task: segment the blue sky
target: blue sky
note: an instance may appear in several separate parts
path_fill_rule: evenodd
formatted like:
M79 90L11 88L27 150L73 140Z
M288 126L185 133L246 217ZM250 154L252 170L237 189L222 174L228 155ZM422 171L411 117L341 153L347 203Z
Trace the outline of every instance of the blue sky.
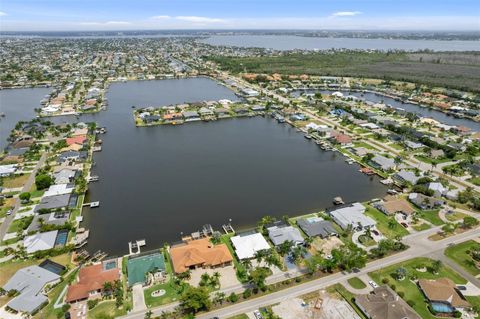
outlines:
M107 30L164 29L319 29L426 30L480 30L480 0L288 0L102 0L0 0L0 30Z

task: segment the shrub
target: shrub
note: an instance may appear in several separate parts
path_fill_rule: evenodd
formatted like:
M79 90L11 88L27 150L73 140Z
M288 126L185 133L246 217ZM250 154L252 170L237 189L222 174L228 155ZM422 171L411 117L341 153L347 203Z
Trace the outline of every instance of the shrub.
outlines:
M391 286L390 284L390 288L395 291L396 291L396 285L392 284Z
M405 294L403 291L400 291L396 293L402 298L406 295Z
M238 301L238 296L234 293L233 292L229 295L228 300L229 302L234 303Z
M95 299L91 300L88 300L87 303L88 309L92 309L98 304L99 300L100 299Z
M408 300L407 303L410 307L414 307L416 303L415 302L414 300Z
M247 288L243 293L243 297L244 299L248 299L251 295L252 293L251 289Z
M387 278L383 278L382 281L383 284L388 284L389 283L389 279Z

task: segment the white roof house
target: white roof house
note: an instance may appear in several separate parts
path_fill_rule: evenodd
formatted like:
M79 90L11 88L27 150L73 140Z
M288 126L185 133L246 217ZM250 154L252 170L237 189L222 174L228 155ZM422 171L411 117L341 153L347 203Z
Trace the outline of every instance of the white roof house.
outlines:
M443 196L444 195L448 192L448 188L444 187L441 183L437 182L432 182L428 184L428 189L433 191L434 192L434 196L439 197Z
M14 173L17 169L17 165L15 164L11 164L7 165L0 165L0 176L5 177L3 176L8 176Z
M354 229L362 228L363 229L372 227L376 225L376 221L369 217L364 214L366 208L361 204L357 202L334 210L327 212L342 229L347 229L350 224Z
M256 252L263 250L269 249L270 246L263 236L259 233L253 233L255 234L239 235L235 236L231 238L232 243L235 249L235 251L239 259L246 259L253 258Z
M51 185L47 191L43 194L43 197L47 197L51 196L62 195L71 193L73 191L73 187L69 187L68 184L59 184L57 185Z
M15 290L19 292L19 295L10 301L7 306L17 311L27 313L32 313L39 309L42 305L48 301L47 297L41 293L45 285L54 283L60 280L60 276L52 272L35 265L33 266L26 267L17 271L3 287L5 291Z
M33 253L37 251L52 249L55 245L55 241L57 236L58 230L48 232L40 233L25 237L24 242L24 246L28 254Z

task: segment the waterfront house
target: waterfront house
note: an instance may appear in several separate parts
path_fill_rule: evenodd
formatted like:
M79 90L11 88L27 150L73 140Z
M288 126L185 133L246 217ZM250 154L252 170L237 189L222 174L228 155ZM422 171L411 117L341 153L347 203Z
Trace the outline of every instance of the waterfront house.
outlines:
M33 137L26 135L19 138L8 146L10 146L10 148L16 149L25 148L29 148L34 144L34 140Z
M395 198L397 199L392 199L385 201L376 202L373 206L382 212L387 215L394 215L398 213L400 213L406 216L413 214L415 211L412 207L408 202L408 201L402 198Z
M165 260L163 254L157 251L156 252L144 253L137 255L129 256L127 264L128 284L131 288L134 284L140 283L145 286L148 286L165 280L165 270L166 272Z
M45 209L49 210L56 209L64 209L72 205L71 200L72 198L76 198L71 196L71 193L66 193L68 194L64 194L49 196L43 196L39 204L35 206L34 211L38 213L40 210Z
M262 105L255 105L251 107L252 111L257 112L264 112L266 109L266 107Z
M61 163L71 161L83 161L87 159L88 153L85 151L67 151L60 153L57 159L57 162Z
M396 173L391 177L399 183L403 185L408 183L414 186L417 182L422 176L416 176L415 172L404 170L400 170L400 171Z
M408 140L404 142L405 146L410 149L415 150L421 149L421 148L425 147L425 145L411 141Z
M161 120L161 116L157 115L151 115L150 114L143 116L143 118L142 119L144 123L148 124L160 121Z
M327 238L333 236L337 236L338 234L330 221L326 221L319 217L310 217L306 218L302 218L297 220L297 224L304 233L309 237L313 237L318 236L322 238Z
M72 137L66 138L66 142L68 146L73 145L71 144L75 144L84 145L87 141L87 136L85 135L78 135Z
M61 281L61 278L58 274L36 265L31 266L19 269L7 282L3 287L6 292L13 291L17 292L16 296L7 303L7 307L21 313L32 314L38 311L44 305L48 303L48 299L44 293L44 289L47 285L52 286Z
M45 197L61 195L68 194L72 193L74 189L74 185L70 184L55 184L53 185L52 185L47 189L43 195Z
M223 118L230 117L230 114L228 109L224 108L216 108L214 111L214 112L218 118Z
M371 294L356 295L354 299L356 304L367 317L373 319L422 319L402 298L400 298L396 292L386 285L372 289L374 290Z
M334 137L334 142L343 146L351 145L352 143L352 138L349 136L345 134L340 134Z
M206 117L211 117L215 115L214 111L213 111L209 108L205 107L201 107L198 112L201 115L199 116Z
M365 206L358 202L350 204L334 207L326 210L326 213L331 216L336 223L344 230L350 227L355 230L359 230L371 228L375 226L376 224L375 220L365 215Z
M176 112L172 113L167 113L163 115L163 119L166 121L177 121L183 119L183 115L181 113L177 113Z
M249 113L249 109L248 108L243 106L238 106L240 107L236 107L234 110L235 113L240 116L241 115L245 115Z
M370 161L370 165L377 169L384 171L395 169L396 165L394 160L390 158L385 157L381 155L375 155Z
M298 229L292 226L273 226L268 228L267 229L270 239L275 246L279 246L285 242L288 241L292 242L295 246L304 244L304 239Z
M451 279L447 278L440 278L435 280L422 279L418 280L418 285L420 289L431 304L439 304L447 306L450 309L443 312L449 313L453 313L457 309L461 309L470 307L471 305L457 288L455 284ZM433 306L433 309L438 308L438 307Z
M411 202L423 210L433 209L442 206L444 203L444 201L440 199L433 198L420 193L410 193L408 197L409 201Z
M80 175L80 171L72 169L66 168L62 168L62 169L56 172L53 176L56 184L68 184L74 182L76 178Z
M57 229L49 232L39 233L25 237L23 244L28 254L34 253L38 251L48 250L55 247L56 240L58 233Z
M215 245L210 242L209 238L203 238L201 239L193 240L182 243L182 244L171 247L170 254L175 273L182 273L190 269L203 268L211 268L222 267L232 264L233 258L225 244L221 244Z
M113 283L117 280L120 280L120 270L117 266L116 261L110 260L88 266L85 266L80 269L77 282L69 286L66 296L66 303L72 303L84 300L93 299L100 299L102 296L104 284L108 282Z
M231 238L231 241L235 249L235 253L240 260L254 258L257 252L270 249L270 246L263 236L259 233L246 233L244 234L240 234Z
M184 118L186 122L192 121L196 121L200 120L200 116L198 112L190 110L191 111L186 111L182 112Z

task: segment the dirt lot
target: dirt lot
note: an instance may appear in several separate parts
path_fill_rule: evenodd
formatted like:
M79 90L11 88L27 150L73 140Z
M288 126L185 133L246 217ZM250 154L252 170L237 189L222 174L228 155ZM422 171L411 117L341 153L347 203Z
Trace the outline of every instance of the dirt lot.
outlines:
M212 269L196 269L191 271L191 277L188 283L193 286L198 286L201 279L201 274L207 273L211 276L216 272L220 273L220 282L221 288L225 288L234 286L240 283L237 279L235 270L233 266L229 266L225 267Z

